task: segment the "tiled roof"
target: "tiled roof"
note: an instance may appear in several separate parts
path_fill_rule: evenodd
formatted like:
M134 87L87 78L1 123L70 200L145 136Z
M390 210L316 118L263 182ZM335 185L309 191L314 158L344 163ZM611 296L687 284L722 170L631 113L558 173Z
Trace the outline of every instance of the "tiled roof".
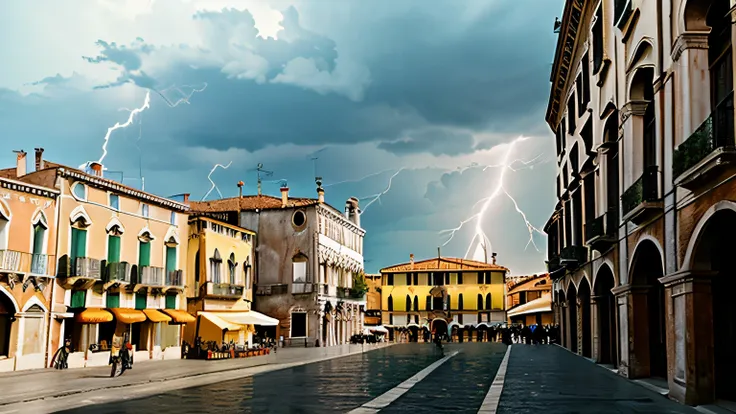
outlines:
M492 270L505 271L509 269L499 265L471 260L457 258L443 257L437 258L429 259L412 263L411 262L388 267L381 270L381 273L394 273L399 272L422 271L449 270L477 270L488 271Z
M251 195L249 196L226 198L217 200L197 202L195 201L190 202L190 207L192 212L220 212L244 210L267 209L282 209L282 202L281 198L267 195ZM287 207L304 207L319 204L317 199L289 197L289 202Z
M509 294L513 290L517 289L520 290L551 290L551 283L548 272L543 274L539 274L527 276L515 277L507 282L507 287ZM541 287L529 286L525 287L523 286L531 282L537 283L542 280L547 280L546 284L541 285Z

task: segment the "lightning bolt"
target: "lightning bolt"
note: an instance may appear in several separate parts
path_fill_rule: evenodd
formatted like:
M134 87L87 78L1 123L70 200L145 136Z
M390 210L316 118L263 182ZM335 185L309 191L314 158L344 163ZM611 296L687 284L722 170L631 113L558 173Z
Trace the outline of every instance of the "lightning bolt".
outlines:
M150 91L147 91L143 105L130 111L129 116L126 122L122 124L118 122L114 125L106 130L107 132L104 138L104 143L102 147L103 153L98 162L100 164L102 164L104 159L107 155L107 146L112 132L118 129L126 128L132 124L135 118L135 116L141 113L150 107Z
M341 181L334 183L323 185L323 188L327 188L327 187L339 185L347 183L353 183L360 182L367 179L387 172L394 171L393 169L388 169L373 173L372 173L357 179L353 179Z
M232 161L225 166L224 166L220 164L217 164L212 168L207 177L211 184L211 188L209 190L204 196L201 201L203 201L210 195L213 190L216 190L220 197L221 198L223 198L223 196L219 189L214 182L211 177L212 175L218 167L223 169L227 169L231 166L232 162Z
M389 180L388 184L385 190L377 194L363 198L366 199L372 199L363 208L363 213L367 210L370 205L377 201L380 203L381 196L382 196L389 192L391 188L393 179L406 168L402 167L391 176Z
M183 103L190 104L190 100L192 96L196 93L203 92L207 88L208 84L205 82L201 88L194 87L190 85L183 85L180 87L173 85L161 91L156 91L158 95L162 97L169 107L173 108ZM173 103L163 94L171 90L176 91L181 97L177 101ZM181 88L191 88L190 93L186 94Z
M485 166L484 171L490 168L500 167L501 171L498 177L495 187L489 196L482 198L474 205L474 210L478 205L482 205L479 211L462 221L457 227L440 231L440 234L450 235L443 245L444 246L451 242L456 234L460 230L471 221L475 221L475 233L465 254L466 259L470 254L472 248L478 241L478 248L483 248L486 252L490 249L492 249L490 240L483 230L483 218L494 200L500 195L506 195L512 202L516 210L524 221L529 233L529 240L525 248L531 244L538 252L539 250L533 239L534 233L545 234L529 222L525 213L521 210L516 201L508 192L504 186L504 182L507 171L517 171L513 166L520 163L525 167L533 167L534 163L541 157L541 155L527 161L519 159L510 160L512 154L517 144L524 141L529 138L524 137L520 137L510 143L501 163L496 165Z

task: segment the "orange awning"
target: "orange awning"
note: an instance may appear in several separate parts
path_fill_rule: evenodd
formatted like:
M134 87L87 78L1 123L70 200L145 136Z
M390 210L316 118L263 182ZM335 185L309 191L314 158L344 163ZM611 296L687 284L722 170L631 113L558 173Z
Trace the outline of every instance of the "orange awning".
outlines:
M143 312L150 321L155 323L162 322L170 322L172 319L167 315L163 313L156 309L144 309Z
M137 323L146 321L146 315L142 311L133 309L119 308L111 308L107 309L114 314L116 319L120 322L128 324Z
M106 322L111 322L113 319L113 315L109 312L103 309L97 308L89 308L76 315L75 319L77 323L88 324L96 324Z
M196 321L196 317L192 315L185 311L176 309L163 309L161 310L173 319L171 323L182 324L190 323Z

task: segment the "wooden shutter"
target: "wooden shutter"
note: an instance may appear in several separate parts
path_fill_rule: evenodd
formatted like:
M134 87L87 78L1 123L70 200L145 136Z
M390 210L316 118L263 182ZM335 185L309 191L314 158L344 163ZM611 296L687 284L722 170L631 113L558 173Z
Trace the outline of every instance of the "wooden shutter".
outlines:
M81 230L76 228L72 228L72 243L70 255L72 259L80 257L86 257L86 230Z
M45 228L39 224L34 225L34 235L33 254L42 254L43 248L43 244L45 236Z
M166 270L167 274L176 270L176 247L171 247L167 246L166 249Z
M106 307L109 308L119 308L120 304L120 294L118 293L109 293L107 294Z
M75 290L77 291L72 291L71 299L71 303L70 307L73 308L83 308L85 307L86 297L86 290Z
M137 292L135 298L135 309L141 310L146 308L147 302L147 293L145 292Z
M176 303L177 295L175 294L170 294L166 296L165 301L165 308L168 309L176 309Z
M139 242L139 267L146 266L150 266L150 255L151 247L150 242ZM140 273L140 268L139 271Z
M120 254L121 238L118 236L108 235L108 254L107 259L108 263L118 263L120 260Z

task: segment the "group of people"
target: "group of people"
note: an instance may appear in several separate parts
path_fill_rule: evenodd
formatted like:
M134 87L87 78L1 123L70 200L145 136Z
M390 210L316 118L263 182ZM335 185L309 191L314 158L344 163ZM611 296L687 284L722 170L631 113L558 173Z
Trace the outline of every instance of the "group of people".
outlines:
M530 325L514 325L509 328L511 336L509 343L540 344L546 344L559 343L559 334L560 332L559 325L541 325L534 324Z

